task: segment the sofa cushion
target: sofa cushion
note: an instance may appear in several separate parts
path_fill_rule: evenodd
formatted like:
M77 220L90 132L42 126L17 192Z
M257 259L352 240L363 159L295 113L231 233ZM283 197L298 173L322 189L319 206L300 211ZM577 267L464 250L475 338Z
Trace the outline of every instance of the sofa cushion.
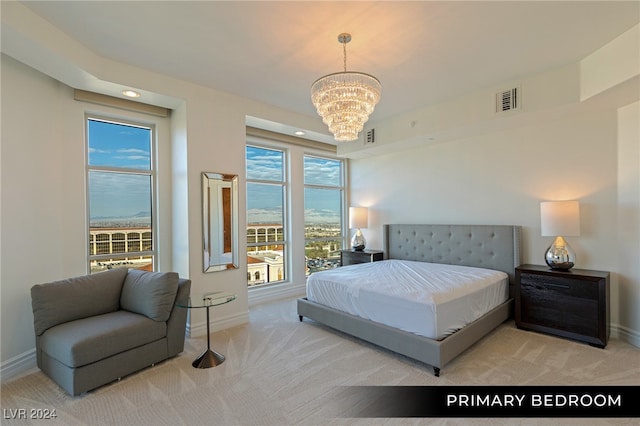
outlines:
M50 328L41 337L41 350L67 366L74 368L96 362L116 354L138 347L165 337L166 333L166 323L154 321L142 315L120 310L118 311L69 322Z
M32 308L34 315L34 326L36 335L40 335L49 328L62 323L115 311L120 310L120 296L127 270L123 267L110 270L90 275L76 277L44 284L34 285L31 289Z
M156 321L167 321L171 313L177 292L179 275L174 272L152 272L130 269L125 279L120 300L121 308L128 311L144 315Z

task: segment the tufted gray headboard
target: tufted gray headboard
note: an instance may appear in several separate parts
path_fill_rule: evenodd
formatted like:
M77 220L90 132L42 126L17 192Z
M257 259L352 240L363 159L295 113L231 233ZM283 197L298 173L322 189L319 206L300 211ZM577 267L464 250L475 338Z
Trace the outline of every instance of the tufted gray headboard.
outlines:
M385 224L383 228L383 239L385 255L388 259L398 259L479 267L503 271L509 275L512 286L515 278L515 267L520 266L520 227L505 225L471 225Z

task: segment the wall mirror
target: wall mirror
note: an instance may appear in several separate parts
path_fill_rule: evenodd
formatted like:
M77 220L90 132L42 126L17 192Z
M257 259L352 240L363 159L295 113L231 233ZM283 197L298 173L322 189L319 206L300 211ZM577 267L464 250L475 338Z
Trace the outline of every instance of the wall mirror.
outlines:
M203 240L204 272L212 272L238 268L238 175L232 175L208 172L202 172L203 207Z

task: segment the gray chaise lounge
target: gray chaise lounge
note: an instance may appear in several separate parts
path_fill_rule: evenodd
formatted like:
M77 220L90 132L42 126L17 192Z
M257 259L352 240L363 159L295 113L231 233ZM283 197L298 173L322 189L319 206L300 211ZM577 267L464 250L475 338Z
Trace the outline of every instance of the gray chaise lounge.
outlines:
M187 304L190 292L191 281L179 278L177 273L144 272L140 270L114 269L92 275L77 277L51 283L35 285L31 289L36 345L37 365L42 371L71 395L78 395L174 356L183 351L184 345L187 309L176 307L176 303Z

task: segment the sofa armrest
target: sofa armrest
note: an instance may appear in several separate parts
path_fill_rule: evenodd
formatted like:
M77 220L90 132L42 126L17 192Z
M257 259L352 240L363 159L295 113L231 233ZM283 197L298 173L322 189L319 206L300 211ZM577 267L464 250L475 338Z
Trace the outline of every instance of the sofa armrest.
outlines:
M184 350L184 346L186 327L186 322L188 309L176 305L186 306L188 305L190 294L191 280L180 278L178 284L178 290L172 311L167 323L167 338L168 352L169 356L175 356Z

